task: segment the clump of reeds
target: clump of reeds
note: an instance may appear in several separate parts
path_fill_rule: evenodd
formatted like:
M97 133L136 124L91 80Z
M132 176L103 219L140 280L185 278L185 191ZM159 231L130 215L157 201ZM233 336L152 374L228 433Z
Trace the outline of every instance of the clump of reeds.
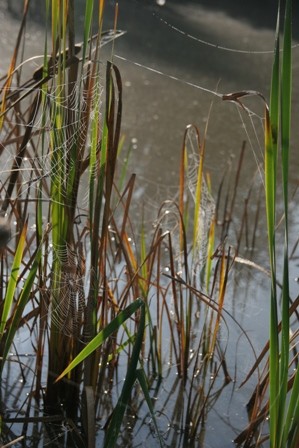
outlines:
M187 404L184 410L178 408L177 420L181 422L185 443L194 440L204 423L207 406L218 375L223 372L224 384L230 381L223 352L217 340L230 264L230 255L221 245L214 254L215 211L211 205L209 219L205 208L211 202L209 180L205 178L203 168L205 147L196 128L187 128L183 142L179 184L179 204L166 202L161 206L151 238L147 238L145 230L135 240L129 213L134 187L134 174L126 182L118 170L122 109L122 83L118 68L111 62L107 63L103 82L101 46L108 36L103 32L104 0L100 1L97 10L93 0L86 1L83 42L76 44L74 22L75 2L54 0L46 3L46 30L51 29L51 42L46 35L43 62L23 89L17 63L24 32L29 3L24 1L24 15L11 64L1 91L0 127L3 136L1 150L14 147L14 158L6 177L2 182L2 215L9 215L2 224L3 247L9 238L8 222L17 222L15 236L2 254L1 314L0 339L2 376L11 361L9 353L19 329L26 324L32 336L35 358L31 391L26 401L26 417L22 420L25 437L30 422L63 422L65 418L72 429L67 437L70 444L93 446L96 437L95 422L100 408L106 418L104 446L111 447L116 444L137 381L152 416L159 444L163 446L151 394L151 383L165 374L165 365L174 365L183 389L187 390ZM119 360L125 360L125 378L121 391L106 404L104 391L113 389ZM188 182L189 170L187 153L188 137L193 132L196 160L190 196ZM31 416L31 410L39 406L42 399L46 416ZM168 221L169 213L177 224L170 229ZM119 34L116 28L107 34L113 39ZM206 381L212 368L214 381ZM188 239L189 228L193 228L191 244ZM199 386L202 394L195 393Z

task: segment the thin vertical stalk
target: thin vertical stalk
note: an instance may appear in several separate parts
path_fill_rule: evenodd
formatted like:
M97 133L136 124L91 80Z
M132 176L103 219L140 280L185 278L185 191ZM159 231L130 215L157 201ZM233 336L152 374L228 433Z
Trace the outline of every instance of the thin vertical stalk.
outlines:
M284 26L284 33L282 59L281 78L281 142L282 164L282 181L285 225L284 229L285 233L284 238L284 261L283 265L282 310L281 345L280 379L279 383L280 389L280 410L278 418L278 440L279 446L282 446L283 428L282 422L284 422L288 380L289 356L289 351L290 347L289 340L289 272L288 249L288 194L290 135L291 114L292 74L292 37L291 14L291 0L287 0L286 4Z
M279 386L279 360L278 323L277 297L276 286L276 264L275 231L276 199L277 159L279 119L279 99L280 95L279 74L279 55L280 45L279 41L280 13L280 6L279 4L277 19L275 48L271 82L270 107L270 112L266 108L265 127L265 174L266 206L269 252L271 276L270 327L270 350L269 354L270 360L269 376L270 386L270 432L271 446L276 447L276 431L278 415L278 410L277 393Z

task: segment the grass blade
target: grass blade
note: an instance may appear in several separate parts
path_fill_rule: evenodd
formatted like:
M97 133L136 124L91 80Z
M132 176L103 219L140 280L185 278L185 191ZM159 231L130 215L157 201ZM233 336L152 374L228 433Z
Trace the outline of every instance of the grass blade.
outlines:
M79 364L91 354L110 336L119 329L120 326L141 307L143 306L143 302L140 298L131 303L128 307L122 311L97 335L89 342L86 346L75 358L68 366L59 376L56 380L56 382L60 380Z
M140 299L139 302L141 309L138 331L132 353L131 361L130 361L121 394L112 415L108 428L104 442L104 448L112 448L115 446L125 411L130 399L132 389L136 380L136 371L139 360L139 355L141 351L142 347L145 325L145 304Z
M0 342L4 335L5 327L11 311L14 297L18 281L18 275L20 267L22 260L24 250L26 238L28 224L26 222L23 228L20 236L19 241L11 269L11 273L6 292L0 326Z
M158 436L160 447L164 447L164 443L159 431L159 429L156 420L154 410L151 399L149 393L147 382L147 379L145 374L144 369L138 369L136 372L136 377L141 387L147 403L149 409L151 414L156 431Z
M285 412L287 392L290 344L289 337L289 271L288 248L288 194L290 135L291 115L292 75L292 49L291 1L287 0L285 11L284 32L281 75L281 143L282 165L283 198L284 204L285 231L284 252L283 278L282 299L282 317L281 340L281 352L280 375L279 383L280 389L280 398L279 402L280 410L278 418L278 440L281 447L285 446L286 432L283 437L283 431L285 416Z
M280 4L278 8L276 31L276 37L272 72L270 102L270 112L266 108L265 139L265 185L267 222L268 232L268 241L270 262L271 278L270 327L270 350L269 354L270 360L269 378L270 384L270 437L273 447L276 446L276 432L278 413L277 393L279 386L279 377L278 373L279 365L278 319L276 284L276 263L275 230L276 196L277 161L279 116L280 78L280 62L279 58L280 52L279 28L280 24Z
M35 280L37 271L42 254L41 249L37 251L36 257L33 264L31 269L27 277L21 293L15 308L14 314L12 320L5 343L3 354L3 358L2 365L3 365L14 338L15 334L19 327L19 323L22 317L23 312L28 301L29 300L32 287Z

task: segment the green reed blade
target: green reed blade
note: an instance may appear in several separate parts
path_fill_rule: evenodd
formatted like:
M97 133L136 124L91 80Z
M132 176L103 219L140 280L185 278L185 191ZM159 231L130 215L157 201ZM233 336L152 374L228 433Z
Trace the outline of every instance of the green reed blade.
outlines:
M117 403L113 411L104 442L104 448L113 448L116 443L123 419L123 417L131 396L132 389L136 380L136 375L137 365L139 361L139 356L142 348L145 326L145 303L140 299L138 299L138 307L141 307L137 334L127 372L123 387Z
M95 91L95 96L94 105L95 103L94 112L92 115L91 128L91 142L89 170L89 202L90 222L93 223L94 203L94 196L95 184L97 173L97 150L99 143L99 139L100 131L99 127L100 111L97 106L101 92L100 91L100 83L98 78L97 83Z
M280 4L278 8L274 57L271 82L270 103L270 112L266 111L265 134L265 169L266 207L268 234L269 255L270 259L271 279L270 327L270 350L269 354L270 362L269 374L270 388L270 436L272 447L276 446L276 431L278 415L278 404L277 395L279 388L279 355L277 298L276 285L276 259L275 236L276 195L277 162L278 144L279 112L280 84L280 42L279 38L280 16Z
M280 55L279 32L281 5L279 1L276 34L276 40L271 84L270 119L266 111L265 148L265 167L266 203L272 287L271 287L270 332L270 442L271 448L285 447L288 435L288 431L285 426L285 419L288 383L289 357L290 346L289 341L289 271L288 248L288 181L290 138L291 106L291 84L292 80L291 71L292 60L291 49L292 44L291 9L291 1L287 0L285 10L282 61L281 72L280 68ZM279 133L280 137L282 164L282 181L284 212L284 248L282 294L282 318L280 343L281 351L279 354L279 342L278 319L276 287L275 221L276 195L277 161L277 150ZM289 409L287 419L291 418Z
M60 380L79 364L91 354L110 336L119 329L121 325L141 307L145 305L141 299L137 299L122 311L99 333L94 337L59 376L56 380L56 382Z
M23 227L19 240L16 252L14 258L11 270L10 278L7 286L6 295L5 294L3 309L1 317L0 328L0 341L3 339L5 327L11 311L14 297L18 281L18 276L20 267L22 260L25 244L27 232L28 223L26 222Z
M41 257L42 252L40 248L37 253L32 266L26 279L19 298L17 303L15 309L5 342L3 354L2 368L10 348L13 342L13 340L18 329L21 318L26 305L27 305L34 282L36 279L36 275L39 264Z
M280 410L278 418L277 438L280 447L285 446L285 441L282 440L287 392L288 378L289 354L290 347L289 340L289 271L288 248L288 192L289 170L290 134L291 115L292 75L292 30L291 21L292 17L291 8L291 1L287 0L285 10L284 31L282 61L281 74L281 141L283 193L285 228L284 255L282 299L282 315L281 338L281 359L280 366L279 393L280 397L279 402Z
M161 437L159 429L157 423L151 397L150 398L148 387L147 378L143 368L141 369L137 369L136 373L136 377L141 387L148 406L152 419L158 438L160 447L164 446L163 438Z
M121 354L126 348L126 347L131 346L129 345L135 342L136 336L135 334L131 336L130 337L130 333L125 323L123 324L124 330L129 337L128 339L127 339L123 342L119 343L117 347L108 357L107 362L109 362L116 358L117 355Z
M58 27L59 8L59 4L58 0L52 0L52 11L51 15L52 19L51 25L52 25L51 31L52 39L52 49L54 56L56 53L55 49L56 45L56 39Z
M298 367L295 376L295 377L290 396L290 400L289 402L283 430L282 442L281 447L286 446L293 448L297 448L298 445L295 444L297 439L298 444L299 420L299 371Z

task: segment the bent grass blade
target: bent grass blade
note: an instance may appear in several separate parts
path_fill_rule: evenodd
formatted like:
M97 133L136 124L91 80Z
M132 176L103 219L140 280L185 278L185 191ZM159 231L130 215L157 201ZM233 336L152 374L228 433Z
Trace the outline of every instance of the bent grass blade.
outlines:
M58 377L55 382L57 382L60 380L79 364L95 351L104 341L120 328L120 326L136 312L139 308L143 306L143 302L141 299L137 299L122 311L102 330L89 342L86 346L74 359L62 373Z

